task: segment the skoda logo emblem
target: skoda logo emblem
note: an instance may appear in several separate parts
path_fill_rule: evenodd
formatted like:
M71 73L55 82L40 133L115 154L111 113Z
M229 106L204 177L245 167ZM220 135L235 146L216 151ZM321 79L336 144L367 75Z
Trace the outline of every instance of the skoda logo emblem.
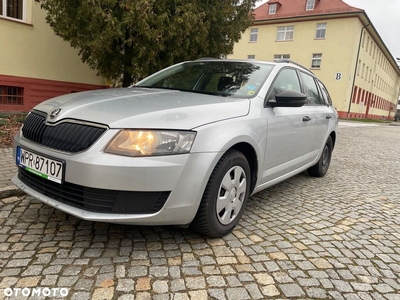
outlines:
M51 112L50 117L52 119L56 118L60 113L61 112L61 108L57 108L55 109Z

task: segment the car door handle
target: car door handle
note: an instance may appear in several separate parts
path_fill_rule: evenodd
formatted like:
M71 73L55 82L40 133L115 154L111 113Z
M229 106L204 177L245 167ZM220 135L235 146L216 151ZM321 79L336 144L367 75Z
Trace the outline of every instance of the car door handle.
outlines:
M330 115L326 115L326 119L331 119L333 117Z
M308 116L304 116L302 120L305 122L307 122L311 120L312 119Z

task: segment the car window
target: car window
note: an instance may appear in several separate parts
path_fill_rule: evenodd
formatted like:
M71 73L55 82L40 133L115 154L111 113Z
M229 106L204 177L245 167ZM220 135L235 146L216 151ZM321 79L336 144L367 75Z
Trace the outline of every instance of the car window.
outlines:
M160 88L173 89L184 91L224 96L227 97L237 97L246 98L253 97L260 89L274 66L269 64L227 61L216 60L214 61L196 61L183 63L161 71L137 83L134 87Z
M325 104L323 100L321 98L315 81L313 77L309 75L302 72L300 72L300 76L302 80L305 91L306 96L307 94L307 99L306 104L313 105L321 105Z
M327 105L332 105L332 102L328 92L324 85L319 81L317 81L318 84L320 88L323 99Z
M268 100L275 99L275 96L281 92L285 90L292 90L296 91L301 92L301 90L299 80L297 73L294 69L283 69L277 76L272 85L272 87L270 91L268 96Z

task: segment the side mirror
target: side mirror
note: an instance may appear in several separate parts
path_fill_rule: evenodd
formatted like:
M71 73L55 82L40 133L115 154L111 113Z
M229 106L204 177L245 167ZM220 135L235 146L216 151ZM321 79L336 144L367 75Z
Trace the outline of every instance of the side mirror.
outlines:
M273 107L300 107L304 105L308 97L304 94L296 91L290 90L284 90L275 96L275 100L269 100L268 103Z

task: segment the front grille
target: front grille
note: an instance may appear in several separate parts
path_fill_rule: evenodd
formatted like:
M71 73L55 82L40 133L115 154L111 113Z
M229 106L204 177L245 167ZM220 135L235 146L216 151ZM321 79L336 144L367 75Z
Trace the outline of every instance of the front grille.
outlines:
M169 196L170 192L138 192L110 190L86 187L66 182L59 184L43 178L23 169L19 168L19 172L18 176L21 181L31 188L46 196L63 203L92 212L104 213L135 214L155 213L161 210Z
M105 128L96 127L88 125L69 122L65 122L57 124L54 126L45 125L46 118L43 116L32 112L27 116L22 129L22 133L25 138L31 141L50 148L71 153L75 153L83 151L87 149L95 143L98 139L106 130Z

